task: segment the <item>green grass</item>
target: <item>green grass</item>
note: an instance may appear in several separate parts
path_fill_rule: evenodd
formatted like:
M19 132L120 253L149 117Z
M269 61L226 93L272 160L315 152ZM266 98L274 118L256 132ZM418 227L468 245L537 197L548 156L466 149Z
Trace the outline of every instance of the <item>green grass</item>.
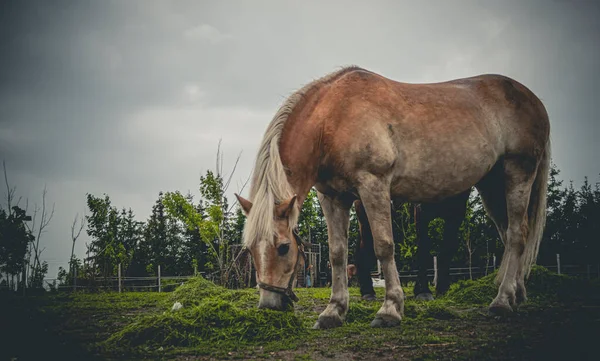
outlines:
M200 277L195 278L170 293L142 293L56 294L23 298L12 296L2 299L11 309L4 328L10 330L5 347L0 348L0 358L37 359L56 355L60 358L89 359L184 358L190 356L210 359L261 358L283 358L294 360L345 358L381 359L395 353L409 359L535 359L540 352L547 359L560 356L573 356L585 349L581 342L590 342L588 329L600 326L600 287L598 283L555 274L536 266L527 284L529 300L514 316L505 320L489 316L485 310L497 292L493 274L475 281L462 281L453 285L447 295L430 302L414 300L411 286L404 288L407 297L402 325L391 329L374 329L368 326L383 302L384 290L377 287L377 302L361 301L358 288L350 287L350 307L343 327L330 330L312 330L318 315L327 305L331 290L326 288L296 289L300 300L290 313L257 309L258 293L256 289L231 290L220 287ZM572 343L576 354L571 355L555 348ZM174 302L181 302L185 308L177 311L170 311ZM37 340L38 347L29 347L31 340ZM553 342L549 348L540 346L549 340Z

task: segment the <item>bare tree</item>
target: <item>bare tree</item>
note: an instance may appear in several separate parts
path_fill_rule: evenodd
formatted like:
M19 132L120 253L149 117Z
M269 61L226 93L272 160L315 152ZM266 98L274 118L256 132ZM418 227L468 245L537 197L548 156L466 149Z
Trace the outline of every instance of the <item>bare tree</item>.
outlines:
M16 191L16 187L10 187L7 174L5 161L3 159L3 166L5 182L7 190L6 196L7 206L7 212L9 216L12 215L12 202Z
M78 229L76 233L77 224L79 216L80 215L76 214L71 227L72 250L71 251L70 262L69 260L71 270L73 277L75 277L75 273L74 275L76 265L73 264L74 260L74 250L76 242L76 241L79 237L84 227L85 223L85 211L84 214L80 219L79 229Z

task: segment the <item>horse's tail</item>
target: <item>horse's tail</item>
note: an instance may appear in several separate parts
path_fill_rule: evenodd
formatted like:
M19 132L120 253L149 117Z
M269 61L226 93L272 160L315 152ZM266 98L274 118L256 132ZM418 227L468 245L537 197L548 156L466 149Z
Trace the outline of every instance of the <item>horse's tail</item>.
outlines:
M550 140L548 139L542 158L538 167L535 179L532 187L528 209L528 227L529 231L522 260L523 260L523 271L528 279L532 267L536 261L546 222L547 200L547 184L549 175L551 158L551 149Z

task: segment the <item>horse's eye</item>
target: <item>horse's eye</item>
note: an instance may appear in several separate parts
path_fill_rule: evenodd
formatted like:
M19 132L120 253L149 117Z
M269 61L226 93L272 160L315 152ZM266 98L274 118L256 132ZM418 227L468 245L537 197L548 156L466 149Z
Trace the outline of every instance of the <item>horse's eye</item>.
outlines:
M283 244L278 247L278 252L280 256L283 256L287 254L289 250L289 244Z

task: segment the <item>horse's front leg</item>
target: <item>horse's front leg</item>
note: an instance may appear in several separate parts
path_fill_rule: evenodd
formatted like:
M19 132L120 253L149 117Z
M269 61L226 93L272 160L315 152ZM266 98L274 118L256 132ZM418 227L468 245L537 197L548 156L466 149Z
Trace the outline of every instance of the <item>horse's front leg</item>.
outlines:
M404 308L404 296L394 258L394 247L390 207L390 192L389 183L379 177L373 175L365 177L358 191L364 206L373 235L375 253L382 266L382 270L384 275L386 292L384 302L371 324L372 327L388 327L395 326L400 324Z
M348 245L349 213L351 203L335 198L330 197L318 192L320 204L327 222L329 250L329 257L332 268L332 292L328 306L320 315L316 323L313 328L318 329L332 328L341 326L348 310L349 302L347 269Z

